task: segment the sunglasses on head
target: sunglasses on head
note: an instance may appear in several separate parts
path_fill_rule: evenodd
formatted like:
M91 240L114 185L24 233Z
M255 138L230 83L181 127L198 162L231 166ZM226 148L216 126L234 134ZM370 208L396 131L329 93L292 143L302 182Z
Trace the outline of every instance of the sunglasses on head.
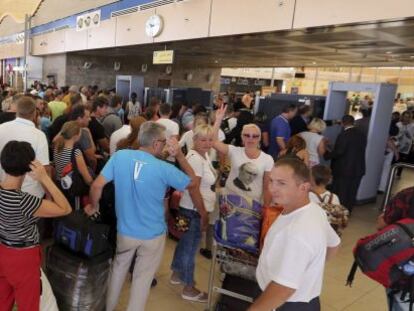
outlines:
M256 139L260 137L260 135L258 134L251 134L253 135L247 134L243 134L243 137L248 138L252 138Z

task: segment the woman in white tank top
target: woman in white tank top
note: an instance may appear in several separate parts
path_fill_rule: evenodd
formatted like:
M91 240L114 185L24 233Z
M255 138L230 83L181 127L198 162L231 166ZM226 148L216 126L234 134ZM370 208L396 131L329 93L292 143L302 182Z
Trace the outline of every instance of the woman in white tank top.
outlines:
M322 120L318 118L314 118L308 126L309 131L303 132L299 134L305 141L309 155L309 166L311 167L320 164L320 157L323 156L326 151L326 141L324 137L320 134L326 129L326 123Z

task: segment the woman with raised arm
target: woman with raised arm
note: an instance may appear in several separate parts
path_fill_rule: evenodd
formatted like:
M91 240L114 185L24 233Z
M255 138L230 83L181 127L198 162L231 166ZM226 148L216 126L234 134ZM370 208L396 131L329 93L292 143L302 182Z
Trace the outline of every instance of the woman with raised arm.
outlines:
M226 105L216 111L216 120L214 126L214 142L213 147L219 152L228 156L231 162L231 169L225 187L229 191L233 193L251 198L265 205L270 205L271 201L271 197L269 191L270 172L273 167L274 162L271 156L260 150L261 130L256 124L247 124L243 126L241 136L243 147L238 147L226 144L218 140L218 132L226 111Z

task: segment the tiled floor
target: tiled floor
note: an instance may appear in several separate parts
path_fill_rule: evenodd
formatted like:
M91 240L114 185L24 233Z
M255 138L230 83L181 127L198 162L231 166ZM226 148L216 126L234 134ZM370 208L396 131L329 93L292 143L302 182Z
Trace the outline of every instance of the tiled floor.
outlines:
M343 235L342 246L338 255L331 261L327 263L326 268L323 291L321 299L323 311L383 311L387 310L385 294L383 287L364 276L361 272L357 272L352 289L345 286L347 275L353 262L352 249L357 239L374 232L376 219L379 213L378 209L382 201L382 196L379 196L376 204L370 204L356 207L353 213L348 227ZM168 239L162 264L157 274L158 286L152 289L147 306L147 311L172 310L182 311L193 310L205 310L205 305L183 301L180 296L180 288L169 284L170 271L169 267L171 262L176 242ZM196 270L196 280L200 289L207 290L210 264L211 262L197 255ZM402 189L409 186L414 174L404 171L403 176L394 189ZM126 281L120 302L117 310L121 311L126 309L129 292L129 281Z

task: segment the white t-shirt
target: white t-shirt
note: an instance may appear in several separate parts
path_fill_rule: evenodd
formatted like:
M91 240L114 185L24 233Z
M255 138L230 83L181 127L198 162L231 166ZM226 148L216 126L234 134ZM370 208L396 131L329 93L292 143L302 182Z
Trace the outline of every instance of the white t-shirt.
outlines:
M110 137L110 155L111 155L116 152L118 142L123 139L127 137L130 133L131 132L131 128L130 125L123 125L121 128L113 132L111 136Z
M166 127L166 137L167 139L175 135L179 135L179 125L175 122L169 119L163 118L161 118L156 121L156 122Z
M175 122L169 119L163 118L161 118L156 121L156 122L166 127L166 137L167 139L171 137L172 136L177 136L178 138L179 132L179 125ZM171 162L175 162L175 157L169 156L168 155L167 160Z
M305 140L306 144L306 148L309 154L309 158L310 166L314 166L319 164L320 160L318 151L318 147L323 138L323 136L319 134L308 131L298 134Z
M228 119L229 130L231 131L232 130L237 126L237 118L233 117L232 117Z
M310 203L305 206L294 211L286 215L281 214L271 227L265 238L264 245L259 261L256 272L256 278L261 289L265 290L271 281L296 290L294 294L286 301L291 302L308 302L321 294L325 262L327 247L335 247L339 245L340 239L328 222L326 214L316 203Z
M321 199L322 197L322 202L319 199L317 195L313 192L309 192L309 199L310 201L318 204L323 202L326 203L328 203L331 195L331 192L327 190L324 193L320 194ZM340 202L338 197L336 194L332 193L332 201L331 203L335 205L340 205Z
M226 188L229 192L249 197L259 202L262 202L263 186L263 177L265 172L269 172L273 169L274 162L273 158L269 155L263 152L261 152L259 157L255 159L251 159L247 157L244 147L237 147L232 145L228 145L229 150L228 154L231 164L231 169L226 184ZM243 168L241 174L239 174L240 168L243 164Z
M199 153L194 150L190 150L187 155L186 158L188 162L193 169L196 176L201 177L200 190L201 195L203 199L205 207L208 212L212 212L214 210L214 206L216 198L216 194L211 190L211 186L215 184L216 178L215 171L211 164L208 154L206 154L206 158L203 158ZM184 192L179 204L181 207L192 210L196 209L193 204L191 197L187 188Z
M137 101L136 100L135 104L131 101L130 100L127 104L128 113L127 118L129 120L130 120L135 117L139 116L141 112L141 103Z
M30 143L34 150L36 159L43 165L50 165L49 156L49 151L47 139L45 135L41 130L37 129L32 121L17 117L15 120L1 124L0 127L0 152L8 142L12 140L25 141ZM27 174L25 177L22 187L22 191L31 194L42 199L45 193L43 188L40 183L33 179ZM0 168L0 182L5 178L5 172Z

